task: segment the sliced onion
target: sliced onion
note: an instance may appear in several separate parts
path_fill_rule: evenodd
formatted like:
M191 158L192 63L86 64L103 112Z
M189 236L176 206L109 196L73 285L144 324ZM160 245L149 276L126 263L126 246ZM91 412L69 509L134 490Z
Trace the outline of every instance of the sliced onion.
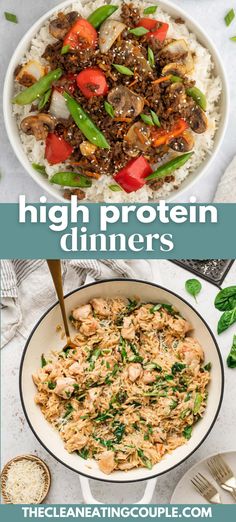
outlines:
M99 35L99 46L101 53L106 53L111 47L120 34L121 34L126 27L126 25L121 22L112 19L108 19L101 25Z
M16 76L16 80L20 83L22 78L26 76L27 76L31 79L32 83L33 84L46 74L46 70L45 67L35 60L30 60L30 61L23 65Z
M65 98L64 97L58 90L54 89L52 94L50 106L49 110L50 114L57 118L68 119L70 115Z

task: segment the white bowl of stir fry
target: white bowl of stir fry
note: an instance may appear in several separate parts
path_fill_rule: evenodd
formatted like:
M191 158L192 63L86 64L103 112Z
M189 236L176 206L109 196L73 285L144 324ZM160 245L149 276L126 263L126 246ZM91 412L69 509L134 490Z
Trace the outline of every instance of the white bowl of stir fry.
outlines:
M67 314L70 319L71 346L66 348L59 326L62 322L58 303L47 311L35 327L25 347L20 370L20 394L25 415L32 430L39 441L59 462L84 476L111 482L131 482L149 479L165 473L177 466L186 459L202 444L214 425L222 402L224 376L221 356L215 339L207 324L195 309L173 292L157 285L136 280L115 279L86 285L66 296L65 301Z
M179 195L206 171L221 145L228 118L228 85L222 62L217 50L205 32L183 11L168 1L159 2L157 12L153 14L153 5L133 0L134 8L138 10L139 21L135 27L135 12L127 13L128 6L123 9L123 14L116 10L121 4L115 0L113 10L102 23L98 19L101 14L97 9L110 7L106 4L83 2L82 17L78 19L80 2L67 0L47 13L37 21L20 42L10 62L4 87L4 115L8 134L15 153L25 169L43 189L61 201L69 200L73 193L80 200L91 202L111 201L115 202L172 200ZM79 47L73 48L78 34L86 41L86 47L95 45L89 57ZM64 25L70 27L63 40ZM169 23L158 21L158 11L163 19ZM135 64L130 63L136 52L137 56ZM77 59L78 67L73 66Z

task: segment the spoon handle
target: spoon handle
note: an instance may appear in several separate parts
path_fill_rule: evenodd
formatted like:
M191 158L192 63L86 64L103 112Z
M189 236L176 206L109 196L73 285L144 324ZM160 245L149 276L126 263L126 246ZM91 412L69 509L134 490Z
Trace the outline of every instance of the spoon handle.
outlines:
M70 338L68 323L65 308L63 289L62 280L61 264L60 260L47 260L47 263L52 277L57 295L59 302L61 310L64 326L67 339Z

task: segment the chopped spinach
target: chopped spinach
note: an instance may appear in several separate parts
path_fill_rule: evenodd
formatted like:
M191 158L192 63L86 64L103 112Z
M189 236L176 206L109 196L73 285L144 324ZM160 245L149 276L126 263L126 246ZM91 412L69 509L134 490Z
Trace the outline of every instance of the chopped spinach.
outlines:
M210 371L212 367L212 365L210 361L209 363L208 363L204 366L204 370L210 372Z
M67 403L66 408L65 415L64 413L63 418L65 418L69 416L74 410L74 409L71 403Z
M152 464L150 460L146 457L142 449L138 448L137 451L138 455L141 459L144 464L148 469L152 469Z
M80 449L82 450L77 450L77 452L78 456L79 456L85 460L87 460L89 455L89 450L85 448Z
M47 365L47 362L44 356L44 354L42 354L41 357L41 366L42 368Z
M122 336L120 337L119 350L120 351L123 362L127 359L126 343L125 338L124 340Z
M174 363L171 369L173 375L177 375L175 374L178 373L182 371L182 370L186 368L186 364L181 363L177 362L175 363Z
M48 387L50 390L54 390L56 387L56 382L50 381L48 381Z
M192 426L188 426L184 428L183 432L183 436L188 440L191 438L192 432Z

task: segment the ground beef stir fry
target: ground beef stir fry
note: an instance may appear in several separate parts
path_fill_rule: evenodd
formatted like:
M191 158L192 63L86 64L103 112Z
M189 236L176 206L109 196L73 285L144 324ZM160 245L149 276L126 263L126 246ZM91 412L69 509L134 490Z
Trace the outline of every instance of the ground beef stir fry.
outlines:
M84 459L96 459L102 472L109 474L115 470L128 470L138 467L146 467L150 469L168 453L188 441L191 437L193 426L204 414L207 398L207 387L210 377L210 364L204 365L204 352L197 340L189 335L192 329L191 325L169 304L140 303L137 299L119 298L112 299L94 298L90 302L72 310L70 319L78 332L68 348L42 356L41 367L32 377L38 390L35 399L46 419L58 430L68 452L75 452Z
M86 179L80 178L80 182L72 175L62 180L59 175L53 182L66 186L78 187L77 194L79 199L83 199L84 188L106 174L113 175L117 190L136 191L145 184L145 180L163 159L169 160L194 150L194 133L204 133L207 128L207 119L204 111L206 103L204 95L189 77L194 69L194 58L184 39L168 39L168 25L143 14L140 9L131 4L123 3L118 21L115 12L99 25L82 18L78 12L61 13L49 23L49 33L56 41L46 46L42 56L47 65L44 72L59 71L58 76L38 104L34 102L31 107L38 114L24 118L20 129L27 134L34 134L36 140L46 140L45 156L50 165L65 163L71 172L80 172ZM83 110L102 135L102 144L98 144L97 138L86 133L80 125L81 115L75 118L77 103ZM28 64L16 69L16 79L24 86L35 85L34 66ZM174 173L167 171L147 181L155 191L165 182L172 181ZM65 99L64 92L71 97ZM65 197L72 193L68 190Z

